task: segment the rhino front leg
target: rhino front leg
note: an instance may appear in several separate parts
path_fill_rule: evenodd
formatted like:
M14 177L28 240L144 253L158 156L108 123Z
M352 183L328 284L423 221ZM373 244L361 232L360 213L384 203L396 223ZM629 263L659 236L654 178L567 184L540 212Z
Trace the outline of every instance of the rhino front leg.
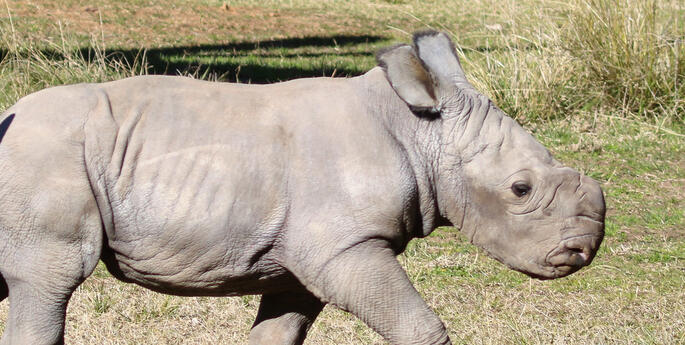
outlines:
M314 320L324 307L324 303L307 291L289 292L263 295L261 301L257 317L250 333L249 340L249 345L264 345L268 344L279 345L298 345L303 343L307 333Z
M385 241L379 240L369 240L353 246L323 263L319 270L313 274L306 275L304 280L308 287L325 301L342 309L350 312L358 317L392 344L397 345L442 345L451 344L443 323L427 305L413 286L394 254Z

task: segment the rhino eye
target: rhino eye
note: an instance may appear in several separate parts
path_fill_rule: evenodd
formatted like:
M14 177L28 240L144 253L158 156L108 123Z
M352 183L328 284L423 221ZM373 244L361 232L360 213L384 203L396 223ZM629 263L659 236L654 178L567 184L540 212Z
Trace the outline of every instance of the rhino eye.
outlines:
M522 197L530 193L530 192L532 188L527 184L523 182L517 182L513 184L511 188L513 193L518 197Z

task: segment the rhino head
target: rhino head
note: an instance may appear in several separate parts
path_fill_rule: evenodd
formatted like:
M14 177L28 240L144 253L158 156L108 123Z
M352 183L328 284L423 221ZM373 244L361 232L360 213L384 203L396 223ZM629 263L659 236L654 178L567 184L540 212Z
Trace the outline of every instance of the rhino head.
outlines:
M415 114L437 124L438 145L433 145L433 186L440 215L459 228L473 243L482 248L491 256L515 270L540 279L551 279L566 276L589 264L593 259L603 238L605 209L603 194L597 182L556 161L549 152L526 131L468 82L451 41L444 33L430 31L415 34L413 45L398 45L382 51L378 54L378 61L393 89Z

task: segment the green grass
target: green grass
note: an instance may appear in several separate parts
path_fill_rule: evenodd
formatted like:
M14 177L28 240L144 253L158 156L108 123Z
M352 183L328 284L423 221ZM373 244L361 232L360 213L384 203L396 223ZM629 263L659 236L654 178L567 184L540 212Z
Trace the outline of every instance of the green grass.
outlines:
M377 48L409 40L409 32L428 27L449 31L460 46L463 64L473 83L530 130L560 160L601 182L607 201L606 238L593 265L564 279L540 282L508 269L472 246L453 228L440 228L427 239L412 241L400 259L418 290L444 320L456 344L685 344L685 179L684 68L685 6L679 1L574 0L565 3L534 0L431 1L405 0L394 1L233 0L225 11L218 0L170 0L162 4L149 0L98 1L94 2L34 0L2 2L1 11L12 15L0 15L0 111L26 94L52 85L110 80L143 73L188 75L198 78L247 83L266 83L302 77L359 75L373 66ZM68 344L209 343L245 343L260 298L191 298L169 297L115 281L100 264L93 275L77 290L70 304L67 325ZM313 327L308 344L381 344L382 340L355 317L328 307ZM0 304L0 316L7 312L7 302Z

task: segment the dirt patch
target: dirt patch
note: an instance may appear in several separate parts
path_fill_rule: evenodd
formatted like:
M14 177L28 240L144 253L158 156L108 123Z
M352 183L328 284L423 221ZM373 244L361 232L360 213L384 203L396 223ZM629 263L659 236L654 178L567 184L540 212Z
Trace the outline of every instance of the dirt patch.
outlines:
M289 37L329 36L333 33L358 34L370 33L370 23L362 19L314 8L268 8L253 6L212 5L197 3L192 5L170 1L160 4L146 4L122 2L95 2L67 1L60 3L48 0L37 0L29 3L21 1L8 1L9 9L19 33L48 32L50 37L42 38L55 39L64 34L73 35L85 40L91 37L98 39L104 38L108 46L137 48L141 47L152 48L166 45L220 43L231 41L275 39Z

